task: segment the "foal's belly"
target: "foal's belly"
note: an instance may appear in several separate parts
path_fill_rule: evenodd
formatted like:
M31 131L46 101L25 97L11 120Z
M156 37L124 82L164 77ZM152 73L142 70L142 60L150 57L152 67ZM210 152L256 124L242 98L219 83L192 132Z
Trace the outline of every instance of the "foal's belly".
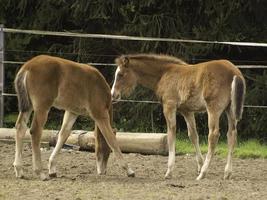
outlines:
M180 104L178 106L178 110L193 112L202 112L206 111L206 104L204 98L200 95L196 96L191 97L184 101L180 102Z
M78 115L87 115L89 114L87 108L86 104L81 103L78 99L75 101L70 101L70 99L63 99L59 97L57 97L54 102L53 104L53 108L54 107L61 110L66 110Z

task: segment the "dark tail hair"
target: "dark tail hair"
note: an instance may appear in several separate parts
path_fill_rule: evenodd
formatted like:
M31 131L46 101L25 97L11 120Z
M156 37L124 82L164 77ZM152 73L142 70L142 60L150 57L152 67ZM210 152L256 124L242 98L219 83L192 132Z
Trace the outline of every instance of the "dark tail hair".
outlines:
M26 79L27 71L19 71L17 75L16 74L15 83L15 89L17 94L18 102L18 107L20 112L26 112L30 110L32 106L31 102L28 95L26 84Z
M231 96L231 109L232 113L235 118L235 119L240 120L242 117L243 107L245 96L245 92L246 88L244 80L240 77L238 76L234 76L232 83Z

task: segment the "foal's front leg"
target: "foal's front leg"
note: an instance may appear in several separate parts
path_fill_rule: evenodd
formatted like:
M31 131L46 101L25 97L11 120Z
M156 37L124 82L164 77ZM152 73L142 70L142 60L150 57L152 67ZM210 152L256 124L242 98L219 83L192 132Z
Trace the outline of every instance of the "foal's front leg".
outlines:
M126 170L128 178L129 177L133 177L135 176L135 172L129 166L129 165L124 159L116 138L115 134L114 134L110 124L109 116L108 115L106 111L106 116L102 118L98 119L94 118L95 121L105 139L107 144L109 145L110 149L114 152L115 156L119 162L120 166L125 170ZM108 150L109 152L109 149Z
M163 104L163 110L167 125L168 144L169 149L168 166L167 173L166 171L165 178L167 179L171 178L175 163L175 151L176 133L176 104L168 102Z
M94 129L95 139L95 147L96 161L97 171L98 175L102 175L107 173L106 172L108 160L111 150L108 145L106 141L99 128L95 124L95 131Z
M59 131L57 143L49 159L48 170L49 168L49 176L52 177L56 177L56 166L55 159L58 154L60 151L64 143L65 143L71 132L71 130L78 116L68 111L65 111L63 121L60 132Z

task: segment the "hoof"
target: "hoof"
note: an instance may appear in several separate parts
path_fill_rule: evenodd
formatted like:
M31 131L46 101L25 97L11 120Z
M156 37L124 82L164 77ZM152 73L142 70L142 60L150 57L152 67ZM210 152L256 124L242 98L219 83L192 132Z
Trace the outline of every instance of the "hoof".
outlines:
M198 177L195 179L199 181L200 180L204 178L205 178L206 173L205 175L205 173L200 173Z
M106 171L102 172L98 172L97 174L100 176L106 175Z
M43 173L40 175L40 179L43 181L45 181L49 180L49 177Z
M172 174L169 169L166 173L164 178L167 179L171 179L172 178Z
M230 172L226 173L224 175L224 180L228 180L231 179L232 173Z
M17 180L18 179L25 179L25 176L22 174L18 176L16 175Z
M130 174L127 174L128 177L135 177L135 173L134 172Z
M50 176L48 177L52 178L56 178L57 177L57 173L52 173L48 175Z
M129 169L127 173L127 176L130 177L135 177L135 172L131 169Z
M172 177L172 175L168 174L167 176L166 174L164 178L167 179L171 179Z
M24 175L23 170L21 166L18 166L14 165L15 175L16 173L16 178L21 179L25 178L24 177Z

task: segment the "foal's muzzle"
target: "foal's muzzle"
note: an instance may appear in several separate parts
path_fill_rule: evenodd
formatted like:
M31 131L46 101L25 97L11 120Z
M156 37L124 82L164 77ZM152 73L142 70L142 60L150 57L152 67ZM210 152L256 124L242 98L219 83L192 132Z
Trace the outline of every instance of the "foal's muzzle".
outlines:
M112 92L112 101L115 101L121 99L121 94L119 93L114 92L113 94Z

